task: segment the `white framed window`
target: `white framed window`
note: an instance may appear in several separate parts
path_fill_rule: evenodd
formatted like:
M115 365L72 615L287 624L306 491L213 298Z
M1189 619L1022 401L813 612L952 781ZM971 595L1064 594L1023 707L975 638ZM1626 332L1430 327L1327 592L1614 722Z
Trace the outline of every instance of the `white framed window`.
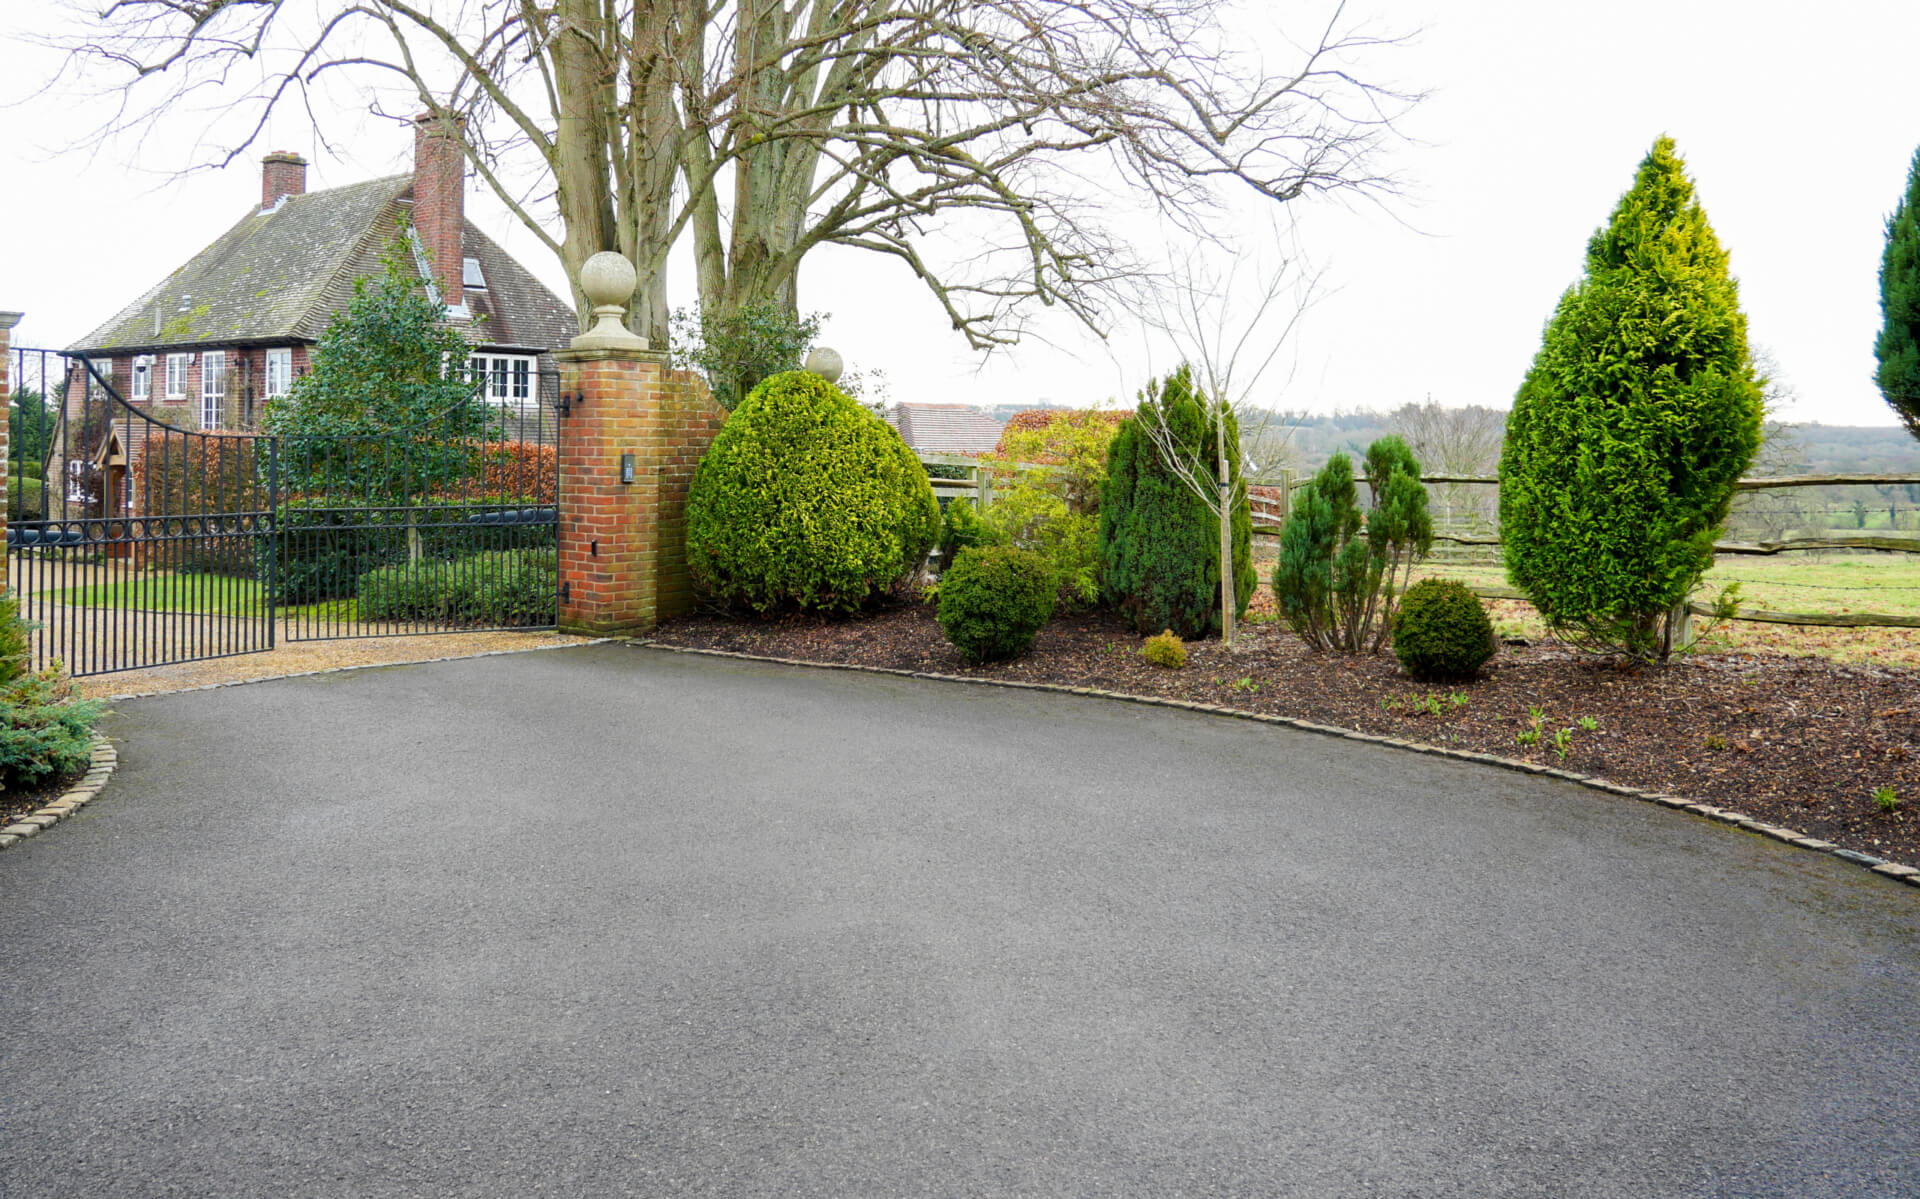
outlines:
M166 359L165 396L169 399L183 399L186 395L188 368L191 361L191 354L169 354Z
M265 382L264 395L268 397L283 396L289 393L292 380L292 352L290 348L270 349L265 352Z
M146 402L150 400L151 392L151 358L147 356L137 356L132 360L131 369L130 400L137 402Z
M469 370L473 378L485 381L481 394L490 402L508 407L523 408L533 400L534 357L525 355L476 354L469 358Z
M203 353L201 363L201 391L200 424L203 429L217 429L223 427L226 395L226 354L222 350Z

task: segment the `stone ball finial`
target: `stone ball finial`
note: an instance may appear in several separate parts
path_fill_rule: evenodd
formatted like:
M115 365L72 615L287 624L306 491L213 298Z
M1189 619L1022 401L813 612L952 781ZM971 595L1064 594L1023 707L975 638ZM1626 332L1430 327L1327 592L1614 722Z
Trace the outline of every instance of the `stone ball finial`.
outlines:
M844 364L841 356L836 350L826 347L816 347L810 351L803 366L804 370L820 377L831 384L837 382L843 372Z
M637 282L637 272L629 260L618 252L604 251L593 254L583 265L579 277L583 293L595 307L618 306L623 312L631 299Z
M647 347L646 341L634 336L623 323L637 283L637 271L631 262L618 252L603 251L589 257L580 270L579 283L582 292L593 307L596 322L593 328L571 342L575 348L633 349Z

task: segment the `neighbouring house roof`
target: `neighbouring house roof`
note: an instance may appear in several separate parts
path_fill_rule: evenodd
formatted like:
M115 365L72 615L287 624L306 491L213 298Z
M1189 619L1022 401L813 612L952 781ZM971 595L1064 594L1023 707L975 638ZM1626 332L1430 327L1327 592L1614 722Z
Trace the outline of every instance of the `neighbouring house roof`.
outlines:
M977 408L958 404L915 404L901 403L887 410L887 419L916 452L974 454L992 451L999 442L1002 425Z
M187 347L316 340L352 296L355 279L382 274L384 257L412 203L413 175L402 175L287 197L271 211L252 211L217 240L71 348L81 352L134 352ZM478 259L488 287L467 293L467 306L477 320L470 337L478 345L548 349L565 344L579 330L574 308L547 289L470 222L462 224L466 256Z

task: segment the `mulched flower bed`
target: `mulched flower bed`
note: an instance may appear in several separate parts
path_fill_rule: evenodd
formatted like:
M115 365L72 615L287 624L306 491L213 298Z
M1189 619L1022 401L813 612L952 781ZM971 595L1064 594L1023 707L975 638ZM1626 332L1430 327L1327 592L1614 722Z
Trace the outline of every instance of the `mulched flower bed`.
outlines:
M781 657L1079 686L1203 702L1529 761L1721 806L1882 858L1920 866L1920 672L1838 665L1824 659L1780 656L1695 656L1664 667L1623 667L1553 643L1504 647L1476 682L1458 687L1421 686L1403 674L1390 654L1366 658L1316 653L1274 623L1246 626L1240 646L1229 655L1217 642L1189 643L1188 667L1174 672L1151 666L1138 655L1142 639L1109 613L1058 618L1041 632L1030 655L1014 662L971 667L945 639L929 605L907 604L842 620L790 617L768 621L701 615L667 623L654 636L659 643ZM1885 812L1874 795L1892 787L1900 807ZM1519 740L1537 726L1541 735L1533 745Z
M0 826L27 815L53 802L79 782L88 768L84 766L64 778L43 782L34 788L0 791Z

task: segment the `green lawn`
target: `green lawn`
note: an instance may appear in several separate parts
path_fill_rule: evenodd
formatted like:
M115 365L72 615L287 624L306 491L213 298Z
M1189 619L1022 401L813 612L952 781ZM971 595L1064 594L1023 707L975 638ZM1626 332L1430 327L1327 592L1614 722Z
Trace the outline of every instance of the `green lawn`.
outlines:
M116 607L187 613L242 614L258 612L264 605L264 588L255 580L211 575L154 573L137 575L107 583L48 593L48 598L74 607Z
M1706 577L1705 602L1725 584L1739 582L1742 606L1775 611L1817 613L1876 613L1904 616L1920 615L1920 555L1884 554L1849 556L1802 553L1772 557L1722 556ZM1495 563L1430 562L1419 568L1415 574L1457 578L1477 586L1507 586L1504 569Z
M265 610L265 590L256 580L203 574L151 573L91 586L43 593L48 598L68 606L123 608L191 614L259 615ZM347 599L282 610L283 615L311 616L329 620L352 621L356 615L356 601Z
M1723 556L1706 578L1709 585L1700 595L1703 602L1725 583L1739 581L1743 608L1774 611L1829 614L1872 613L1920 617L1920 555L1801 553L1771 557ZM1702 644L1703 650L1820 656L1847 663L1920 669L1920 630L1909 628L1841 628L1777 624L1734 620L1723 625ZM1479 587L1508 588L1504 570L1496 561L1430 561L1417 568L1414 577L1449 576ZM1493 600L1487 606L1501 634L1536 638L1546 634L1545 626L1531 606L1520 600ZM1261 584L1254 611L1256 619L1273 617L1269 584L1273 562L1269 559L1256 564Z

